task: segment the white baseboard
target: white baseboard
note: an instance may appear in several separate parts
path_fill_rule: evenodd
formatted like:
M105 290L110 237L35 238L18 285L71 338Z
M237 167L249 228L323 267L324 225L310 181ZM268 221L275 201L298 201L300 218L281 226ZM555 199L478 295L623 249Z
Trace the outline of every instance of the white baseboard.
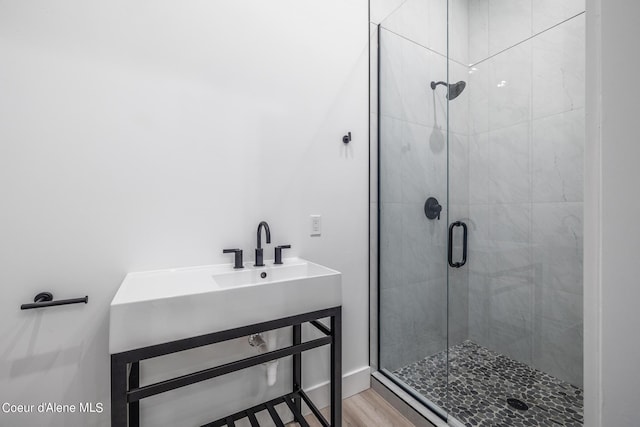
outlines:
M365 366L343 375L342 390L342 395L343 399L347 398L370 388L371 384L370 367ZM330 382L329 381L313 386L304 390L315 405L320 409L329 406L330 402ZM311 412L305 405L305 415Z

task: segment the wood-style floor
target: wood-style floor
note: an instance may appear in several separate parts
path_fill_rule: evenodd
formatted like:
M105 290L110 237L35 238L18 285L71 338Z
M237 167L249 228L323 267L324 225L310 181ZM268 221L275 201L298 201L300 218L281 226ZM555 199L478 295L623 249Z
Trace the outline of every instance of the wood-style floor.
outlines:
M410 422L378 394L372 388L343 400L343 427L414 427L414 425ZM322 427L312 414L306 417L311 427ZM328 420L328 407L321 411ZM292 423L287 426L299 426L299 423Z

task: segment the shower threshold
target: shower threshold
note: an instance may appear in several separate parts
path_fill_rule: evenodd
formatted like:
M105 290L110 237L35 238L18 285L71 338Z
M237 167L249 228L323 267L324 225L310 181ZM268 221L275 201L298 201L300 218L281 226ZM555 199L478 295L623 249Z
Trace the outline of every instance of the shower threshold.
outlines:
M430 356L394 371L392 375L419 394L444 410L456 420L451 425L506 427L533 426L576 427L583 425L583 390L575 386L506 356L483 347L471 341L466 341L445 351ZM518 401L526 404L527 409L517 409L508 403L508 398L511 403Z

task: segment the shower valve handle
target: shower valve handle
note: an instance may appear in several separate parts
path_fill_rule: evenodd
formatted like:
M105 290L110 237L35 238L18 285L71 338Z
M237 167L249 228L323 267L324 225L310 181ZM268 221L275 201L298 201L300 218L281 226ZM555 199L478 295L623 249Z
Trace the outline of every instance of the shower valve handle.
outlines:
M439 203L437 199L433 197L429 197L426 201L424 207L424 211L427 218L432 220L435 219L440 220L440 215L442 210L442 206Z

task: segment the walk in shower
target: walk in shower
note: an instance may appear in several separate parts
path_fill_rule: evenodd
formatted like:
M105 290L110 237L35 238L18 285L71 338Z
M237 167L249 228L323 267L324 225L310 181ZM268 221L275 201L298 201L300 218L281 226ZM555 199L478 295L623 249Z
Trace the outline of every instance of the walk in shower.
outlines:
M585 63L585 23L584 0L412 0L397 1L371 0L372 29L372 243L377 295L377 370L453 426L582 426L582 387L582 248Z

